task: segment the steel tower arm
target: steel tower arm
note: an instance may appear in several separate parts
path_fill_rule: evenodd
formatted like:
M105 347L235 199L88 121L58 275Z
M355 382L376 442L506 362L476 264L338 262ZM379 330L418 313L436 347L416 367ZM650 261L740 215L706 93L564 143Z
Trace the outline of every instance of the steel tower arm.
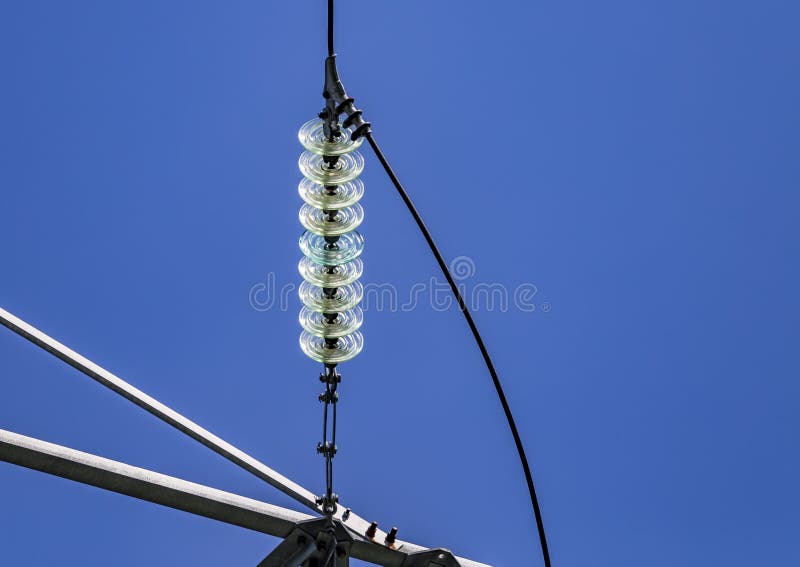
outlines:
M270 484L279 490L315 512L321 513L321 509L316 502L316 495L244 452L210 432L186 417L136 388L121 378L79 354L33 326L0 307L0 323L14 332L63 361L97 382L142 408L151 414L209 448L229 461ZM363 535L369 527L370 523L355 514L349 513L346 522L348 527ZM346 507L341 505L335 517L341 520Z
M278 548L295 546L297 534L307 533L308 526L320 521L311 516L238 495L79 451L0 429L0 460L118 493L285 539ZM341 529L348 533L348 556L388 567L427 567L431 565L456 565L460 567L488 567L479 563L455 557L445 550L433 550L398 540L392 548L363 537L340 523ZM438 557L446 557L448 562L442 560Z

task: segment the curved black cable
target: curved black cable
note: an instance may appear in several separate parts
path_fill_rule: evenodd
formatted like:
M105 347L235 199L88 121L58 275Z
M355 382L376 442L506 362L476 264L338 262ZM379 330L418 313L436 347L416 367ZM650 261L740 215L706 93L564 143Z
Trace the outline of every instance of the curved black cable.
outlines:
M451 273L447 265L415 206L386 159L370 131L365 136L375 154L416 222L447 281L475 340L490 374L514 440L523 469L536 521L545 567L551 567L548 547L540 508L534 485L531 471L518 430L506 397L493 363L480 333Z
M374 138L367 124L367 128L364 134L371 147L422 233L442 272L445 277L477 344L489 372L514 440L526 481L535 518L545 567L551 567L551 561L541 512L530 468L518 429L494 365L480 333L453 277L433 238L409 196L394 172ZM334 55L333 40L334 33L333 18L334 0L328 0L328 51L330 56Z
M328 50L328 55L330 56L334 55L334 44L333 40L334 36L334 0L328 0L328 7L327 16L328 20L327 24L328 28L327 38Z

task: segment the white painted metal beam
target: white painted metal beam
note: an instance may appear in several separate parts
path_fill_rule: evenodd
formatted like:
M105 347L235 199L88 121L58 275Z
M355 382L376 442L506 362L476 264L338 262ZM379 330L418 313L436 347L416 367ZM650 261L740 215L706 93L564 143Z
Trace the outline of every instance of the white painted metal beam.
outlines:
M315 517L259 501L79 451L0 429L0 460L10 463L216 520L285 539L297 528ZM353 541L350 550L351 557L387 567L419 567L428 564L427 558L419 563L413 554L436 552L414 544L397 540L393 546L388 546L365 537L348 528ZM455 557L460 567L489 567L483 564Z
M228 460L259 478L265 481L312 510L321 513L321 509L316 503L316 495L261 462L218 437L186 417L136 388L124 380L72 350L43 332L0 307L0 323L44 350L50 353L99 383L132 402L158 418L214 451Z
M14 433L0 429L0 460L10 463L133 497L275 536L285 538L292 530L297 522L309 520L311 516L191 482Z

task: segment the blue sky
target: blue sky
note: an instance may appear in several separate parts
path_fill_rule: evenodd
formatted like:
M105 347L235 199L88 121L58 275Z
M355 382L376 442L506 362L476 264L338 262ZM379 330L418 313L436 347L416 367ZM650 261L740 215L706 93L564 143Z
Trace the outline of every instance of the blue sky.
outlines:
M466 289L493 283L509 292L531 285L534 310L480 306L475 314L509 395L534 470L555 565L560 567L800 565L797 434L800 424L798 340L800 128L798 5L790 1L428 2L339 1L337 17L340 72L448 258L467 257ZM2 305L311 489L323 490L323 462L313 451L322 431L316 366L297 347L299 301L292 292L287 308L254 308L251 291L299 283L297 129L321 109L325 2L37 1L0 5L0 148ZM541 564L523 477L487 374L460 315L423 298L413 309L367 309L363 355L343 366L336 489L352 509L409 539L499 566ZM0 465L0 541L4 565L255 565L278 543L272 538L8 465ZM0 427L289 507L288 499L6 331L0 333ZM393 286L400 299L438 275L433 259L373 156L366 150L365 282Z

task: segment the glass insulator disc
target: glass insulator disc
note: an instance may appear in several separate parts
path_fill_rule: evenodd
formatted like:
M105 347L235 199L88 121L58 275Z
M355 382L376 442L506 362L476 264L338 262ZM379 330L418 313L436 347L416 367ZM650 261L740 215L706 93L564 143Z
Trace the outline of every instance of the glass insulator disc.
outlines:
M328 266L337 266L351 261L357 258L362 254L364 247L363 237L356 231L349 232L341 235L335 243L330 243L322 236L306 230L300 237L299 246L304 255L313 261Z
M364 196L364 183L359 179L355 179L328 189L323 185L310 180L304 177L299 184L298 191L304 202L317 209L336 210L351 206L358 202Z
M312 261L307 258L302 258L299 263L298 269L303 279L313 285L330 288L341 287L356 281L363 274L363 262L359 259L337 266L325 266Z
M363 285L357 281L350 284L336 288L332 294L326 295L324 288L312 285L307 282L301 283L298 293L302 302L308 310L324 313L341 313L354 308L362 300L364 290Z
M329 141L324 135L323 122L321 119L312 119L304 124L299 130L298 137L300 142L307 151L317 154L332 156L345 154L359 148L363 142L363 137L355 141L351 140L352 129L341 127L341 135L333 141Z
M337 339L335 344L329 344L324 338L312 335L306 332L302 332L299 340L301 348L305 354L314 360L320 362L327 364L336 364L344 362L353 358L360 353L363 348L363 337L359 331Z
M304 204L299 211L299 218L302 225L309 231L322 236L332 236L341 235L351 231L358 227L363 221L364 217L364 211L362 206L358 204L342 209L334 211L333 221L328 214L322 210L314 208L307 204Z
M325 162L322 155L311 153L307 151L301 154L299 161L299 167L304 176L312 181L327 186L343 184L358 177L364 169L364 157L358 152L354 152L340 156L335 165L329 168Z
M299 316L299 321L304 330L310 334L321 337L328 338L339 338L357 331L361 326L363 322L363 311L358 306L353 309L343 312L337 313L335 319L331 320L323 313L312 311L306 308L302 309Z

